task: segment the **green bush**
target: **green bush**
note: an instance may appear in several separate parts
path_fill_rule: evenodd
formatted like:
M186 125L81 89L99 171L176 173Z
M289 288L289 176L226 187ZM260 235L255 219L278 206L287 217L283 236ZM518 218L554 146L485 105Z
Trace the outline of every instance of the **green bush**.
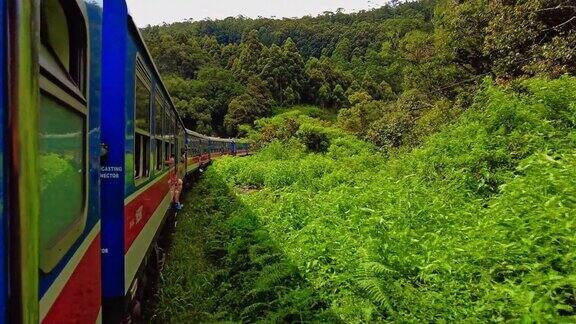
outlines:
M323 153L327 151L330 144L330 140L328 134L321 128L310 125L302 125L296 134L296 135L300 140L307 148L311 152L319 153Z

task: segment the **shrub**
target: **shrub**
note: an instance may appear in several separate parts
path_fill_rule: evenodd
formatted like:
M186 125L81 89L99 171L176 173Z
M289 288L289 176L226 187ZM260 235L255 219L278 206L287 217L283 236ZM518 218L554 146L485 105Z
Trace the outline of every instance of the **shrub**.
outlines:
M323 129L319 127L315 127L311 125L301 125L301 126L296 135L309 151L317 153L323 153L327 151L330 145L330 141L327 133Z

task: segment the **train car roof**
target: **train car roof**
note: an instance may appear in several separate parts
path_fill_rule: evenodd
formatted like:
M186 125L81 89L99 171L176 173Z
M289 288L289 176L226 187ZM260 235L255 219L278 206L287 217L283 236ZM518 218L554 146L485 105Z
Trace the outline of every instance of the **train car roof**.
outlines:
M208 136L204 135L194 131L187 129L185 129L185 130L188 136L189 135L197 137L204 139L209 139Z
M214 137L207 137L211 140L217 142L227 142L229 143L234 141L233 139L229 139Z

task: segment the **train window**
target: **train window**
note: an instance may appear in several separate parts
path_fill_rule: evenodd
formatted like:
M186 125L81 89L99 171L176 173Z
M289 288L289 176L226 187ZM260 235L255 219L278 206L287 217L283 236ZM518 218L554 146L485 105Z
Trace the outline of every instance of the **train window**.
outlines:
M179 141L177 124L175 115L174 114L173 125L173 136L174 148L173 155L174 153L177 157L178 155L177 149L179 145Z
M170 144L170 155L176 155L176 147L175 143L176 139L176 134L175 121L175 117L174 113L170 111L169 124L170 122L170 140L169 138Z
M64 9L58 0L42 0L41 10L42 20L47 25L42 27L43 32L41 36L44 44L50 48L52 52L63 66L69 71L70 65L70 45L69 30L65 12Z
M57 77L65 77L66 81L72 81L76 88L80 90L80 93L85 94L86 72L87 36L85 20L77 18L83 16L75 0L41 0L41 52L45 54L42 59L44 63L42 67Z
M141 153L141 149L142 143L141 145L142 137L139 135L137 133L134 139L135 144L134 145L134 173L136 178L140 177L139 176L139 173L141 169L141 158L140 160Z
M170 144L168 142L164 142L164 149L165 147L164 152L164 160L167 161L168 161L168 160L170 156Z
M74 230L84 212L86 183L86 146L84 138L86 132L84 116L48 97L43 95L41 100L39 128L40 134L40 185L41 189L40 202L41 213L40 222L40 243L42 247L53 247L57 249L51 253L44 253L45 259L42 263L42 268L45 272L49 272L59 260L62 253L57 250L66 250L75 239L70 243L58 245L63 234Z
M142 65L142 63L138 58L137 62L135 88L135 131L134 168L135 179L139 180L150 177L150 164L151 154L150 150L151 142L150 116L151 104L151 92L150 90L151 80Z
M164 120L165 130L164 138L165 142L165 159L167 162L169 158L171 153L171 147L170 143L171 139L170 132L171 134L170 114L168 110L165 110Z
M162 141L163 137L163 120L164 108L161 102L160 98L160 94L156 93L155 110L155 137L156 141L155 142L156 146L155 150L156 150L155 154L156 158L156 170L162 170L164 165L163 152L163 145Z
M156 139L156 170L160 171L163 169L164 161L166 160L163 160L163 152L162 154L163 149L163 145L161 140L160 139Z
M150 134L150 97L151 93L148 87L140 77L136 77L136 107L136 115L135 126L137 130Z
M135 138L135 177L137 180L149 177L150 165L150 142L149 137L136 133Z
M87 67L87 43L88 35L82 2L74 0L41 0L40 5L40 44L39 48L40 72L40 96L38 133L39 145L38 155L40 171L40 219L39 223L40 241L40 270L45 273L51 272L84 231L87 217L88 155L88 107L85 99Z

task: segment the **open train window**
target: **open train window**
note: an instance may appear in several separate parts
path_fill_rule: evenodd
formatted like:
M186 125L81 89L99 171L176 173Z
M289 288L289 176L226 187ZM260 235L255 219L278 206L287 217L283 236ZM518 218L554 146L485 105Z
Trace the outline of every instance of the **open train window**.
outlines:
M135 89L135 104L134 108L135 112L135 134L134 163L134 174L137 181L150 177L151 143L151 80L150 76L143 65L142 61L138 57L136 66Z
M86 98L88 45L86 10L82 1L70 0L41 0L40 5L41 12L40 77L40 96L38 133L39 139L38 157L40 170L40 270L45 273L51 272L75 243L85 229L87 217L88 159L88 107Z

